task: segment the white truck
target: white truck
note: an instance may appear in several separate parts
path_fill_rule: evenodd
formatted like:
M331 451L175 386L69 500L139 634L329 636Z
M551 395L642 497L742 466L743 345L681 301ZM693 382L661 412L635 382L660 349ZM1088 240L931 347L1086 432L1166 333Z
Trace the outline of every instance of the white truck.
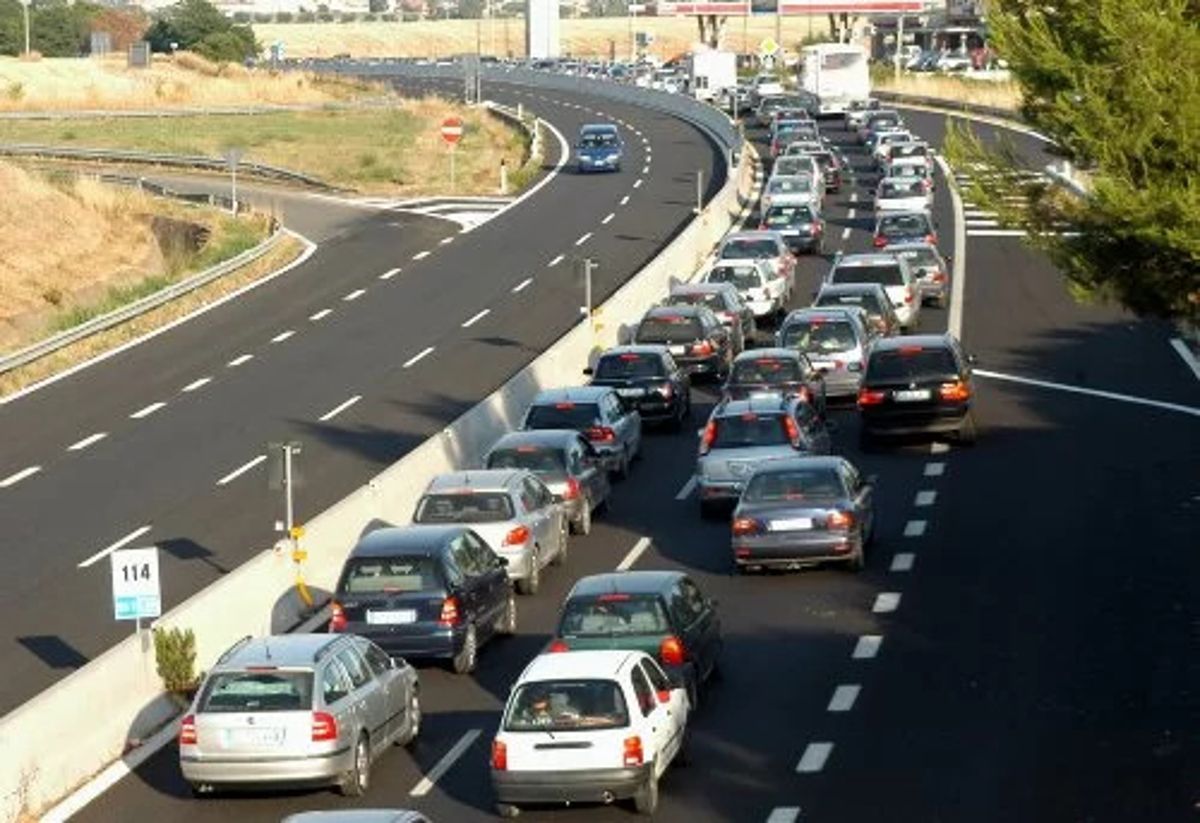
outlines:
M696 98L705 102L714 103L719 99L723 90L735 88L737 81L736 53L725 51L707 50L691 53L689 61L689 89Z
M851 101L866 101L870 93L870 81L866 49L857 44L822 43L804 47L801 52L799 83L802 89L816 96L819 115L834 115L843 114Z

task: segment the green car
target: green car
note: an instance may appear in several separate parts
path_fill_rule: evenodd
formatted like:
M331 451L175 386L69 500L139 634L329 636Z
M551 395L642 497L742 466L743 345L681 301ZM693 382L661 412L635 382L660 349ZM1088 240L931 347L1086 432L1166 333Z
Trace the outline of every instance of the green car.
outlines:
M547 652L610 649L626 649L645 652L655 657L673 681L685 685L693 711L698 705L700 687L717 671L722 644L720 620L715 601L707 597L685 573L672 571L630 571L589 576L579 580L568 594L561 610L555 637L548 647Z

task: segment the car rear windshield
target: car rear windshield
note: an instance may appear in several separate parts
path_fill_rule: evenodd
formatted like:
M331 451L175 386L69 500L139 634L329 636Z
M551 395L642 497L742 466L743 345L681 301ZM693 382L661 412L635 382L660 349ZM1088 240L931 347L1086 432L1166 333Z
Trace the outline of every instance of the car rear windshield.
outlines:
M598 379L630 379L666 377L666 371L661 357L657 355L651 355L636 353L624 353L617 355L607 355L601 358L594 371L594 377Z
M657 316L644 319L639 326L635 335L637 343L681 343L694 341L703 338L702 326L697 318L688 316Z
M611 593L595 596L570 598L564 607L558 634L564 637L599 637L654 634L662 634L671 630L660 599L653 595L632 595L624 593Z
M738 383L773 383L794 382L803 378L799 366L794 360L778 358L757 358L750 360L743 360L735 363L731 377L732 381Z
M929 229L928 221L920 214L899 214L885 217L880 220L879 227L879 232L885 236L903 236L928 233Z
M873 353L869 359L866 374L866 381L887 381L939 377L952 379L957 376L957 368L954 356L949 349L941 347L923 347L913 346Z
M629 715L623 693L615 681L600 679L564 680L525 682L518 687L509 704L502 727L509 732L535 731L546 732L624 728L629 725Z
M769 239L735 239L727 242L722 248L721 257L725 259L748 258L774 258L778 253L778 248L775 242Z
M690 292L672 294L664 301L664 305L703 305L716 312L724 311L726 307L724 299L721 294L713 292Z
M811 223L814 219L810 208L806 206L773 206L766 214L764 221L769 228L784 227L802 223Z
M854 348L858 343L853 327L849 321L813 321L790 322L783 331L782 342L784 346L798 349L807 353L836 353Z
M414 521L418 523L477 523L509 520L514 516L512 503L507 494L500 492L464 492L466 493L432 494L424 496L419 503Z
M272 670L260 671L219 672L209 676L198 704L198 711L202 713L249 713L303 711L311 710L312 704L313 674L309 672Z
M591 403L557 403L553 404L536 405L531 408L525 424L526 429L567 429L582 430L595 424L599 419L598 405Z
M783 471L771 471L761 472L752 477L745 490L743 500L758 503L792 501L839 497L845 493L837 470L830 468L813 468Z
M939 262L938 257L932 248L926 247L901 250L897 252L898 255L910 261L910 265L917 268L939 268Z
M900 266L894 263L884 263L886 264L845 266L835 268L830 281L836 283L875 283L886 286L899 286L904 284L902 272Z
M877 131L886 129L890 127L898 126L900 122L898 117L894 115L876 115L868 118L868 122L871 128Z
M745 414L724 416L716 420L716 434L711 446L715 448L740 448L786 444L788 440L781 414L763 414L750 412Z
M762 283L761 275L757 268L752 266L717 266L712 269L706 279L713 283L731 283L740 291L759 287Z
M347 564L339 588L342 592L354 594L385 594L419 592L442 587L435 560L429 557L414 557L398 556L392 557L352 558Z
M615 134L593 134L584 134L580 141L580 146L584 148L614 148L618 146L619 141Z
M861 306L870 316L881 316L885 310L880 304L878 294L867 292L845 293L838 293L824 292L818 296L813 305L817 307L838 306Z
M515 448L499 449L490 454L487 461L487 469L524 469L538 473L562 472L566 467L565 453L557 447L527 446L520 446Z
M807 193L811 191L813 187L811 178L797 175L785 178L777 178L769 183L769 192L773 194L788 193Z
M880 191L880 198L895 198L919 196L924 196L924 190L920 181L915 179L901 178L886 180L882 185Z

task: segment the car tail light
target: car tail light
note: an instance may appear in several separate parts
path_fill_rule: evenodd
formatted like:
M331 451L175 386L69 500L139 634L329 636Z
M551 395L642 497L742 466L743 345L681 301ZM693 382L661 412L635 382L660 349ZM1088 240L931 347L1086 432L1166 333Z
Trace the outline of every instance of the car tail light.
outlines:
M442 605L438 621L439 624L445 626L456 626L460 621L462 616L459 607L457 598L453 596L449 596L444 599Z
M717 433L716 420L710 420L706 425L701 437L700 450L701 454L707 454L715 440Z
M943 383L939 388L939 396L942 400L954 402L963 402L970 399L971 393L969 386L961 381L955 381L953 382Z
M564 495L564 500L574 500L579 498L581 493L581 487L577 478L569 477L566 482L566 489Z
M555 639L547 648L547 653L561 653L570 651L569 645L561 639Z
M524 545L529 539L531 535L530 529L526 526L522 525L513 528L507 533L503 539L502 546L515 546Z
M742 559L749 558L751 554L750 550L745 548L739 548L735 550L735 556Z
M644 760L644 756L641 738L638 736L632 736L624 739L623 750L623 765L627 767L634 766L641 766Z
M662 641L660 645L659 654L660 659L663 664L671 666L682 665L685 661L687 656L685 647L681 640L675 636L669 636Z
M785 414L782 418L785 433L788 438L793 444L797 444L800 439L800 433L798 425L794 419L789 415Z
M706 340L692 345L691 350L692 354L698 356L708 356L714 353L715 348L711 341Z
M753 518L745 518L743 517L734 519L732 525L732 533L736 536L745 536L759 533L760 529L760 525L759 521Z
M936 246L937 242L936 234L930 233L924 238L924 242Z
M912 304L914 297L911 287L907 287L905 293L904 302L907 304Z
M887 242L887 238L882 235L876 234L873 239L873 245L876 247L882 247L886 246Z
M672 384L668 382L658 387L657 391L664 399L670 399L674 392Z
M596 442L615 442L616 438L615 432L611 427L605 426L592 426L587 431L587 436L589 440Z
M947 277L946 273L940 270L938 270L933 273L932 278L933 281L939 283L943 283L947 282Z
M822 223L818 222L815 222L810 225L811 234L818 235L822 234L824 227Z
M669 689L665 689L656 691L657 700L661 704L666 704L670 702L670 697L671 693Z
M886 396L886 392L881 390L875 390L863 388L859 392L857 400L857 404L860 409L869 406L879 405L884 402Z
M826 525L827 529L845 530L853 527L853 516L850 512L834 511L826 518Z
M313 712L312 716L311 735L312 742L335 741L338 736L338 728L336 720L332 714L325 712Z
M194 715L190 714L182 718L178 741L180 745L196 745L198 741Z
M505 743L499 740L494 740L492 744L491 753L491 769L498 771L503 771L507 770L507 748Z
M338 602L332 602L330 608L330 612L329 631L335 633L345 631L348 621L343 607Z

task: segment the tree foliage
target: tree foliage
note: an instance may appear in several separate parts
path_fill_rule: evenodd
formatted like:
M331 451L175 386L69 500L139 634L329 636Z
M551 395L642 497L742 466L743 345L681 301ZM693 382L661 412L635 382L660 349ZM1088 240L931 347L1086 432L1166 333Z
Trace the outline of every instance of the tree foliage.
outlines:
M90 21L101 11L98 6L85 2L69 4L63 0L43 0L30 7L30 37L32 49L46 56L73 57L86 54L89 47ZM16 56L24 51L24 29L23 10L18 0L0 0L0 54Z
M1035 128L1052 139L1072 162L1087 171L1091 189L1084 198L1064 197L1059 189L1023 184L1010 175L1018 161L1009 148L987 148L963 129L954 130L946 148L956 164L981 163L993 173L970 195L1005 214L1005 198L1024 193L1029 205L1014 215L1028 223L1035 240L1084 294L1121 303L1138 313L1195 320L1200 316L1200 0L1058 0L1051 5L1033 0L998 0L988 17L994 43L1007 60L1024 93L1023 115ZM1054 232L1069 222L1079 236Z
M236 24L206 0L182 0L163 11L147 31L146 38L155 52L171 52L174 46L181 50L194 51L211 60L218 61L240 61L259 54L260 48L249 26Z

